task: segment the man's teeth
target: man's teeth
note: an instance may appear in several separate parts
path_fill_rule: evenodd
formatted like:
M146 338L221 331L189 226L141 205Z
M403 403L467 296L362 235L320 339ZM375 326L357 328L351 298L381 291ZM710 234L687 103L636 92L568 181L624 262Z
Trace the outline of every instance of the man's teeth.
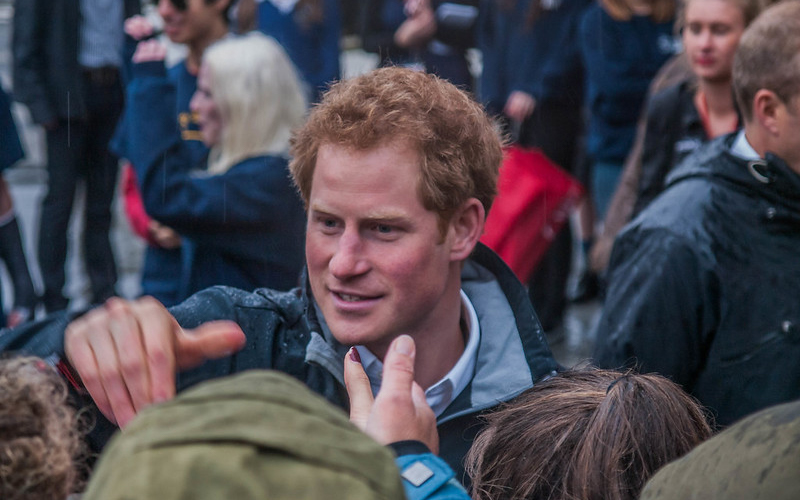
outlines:
M343 300L349 302L355 302L359 301L364 300L364 299L358 296L345 294L339 294L339 297Z

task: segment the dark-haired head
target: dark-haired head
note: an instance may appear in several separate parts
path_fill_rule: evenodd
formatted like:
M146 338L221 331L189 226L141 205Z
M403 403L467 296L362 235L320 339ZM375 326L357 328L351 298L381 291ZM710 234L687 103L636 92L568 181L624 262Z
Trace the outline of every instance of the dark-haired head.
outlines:
M711 435L711 430L700 405L677 385L662 376L651 374L646 375L594 369L566 372L541 382L487 417L488 427L476 438L467 458L467 470L472 480L472 497L477 500L528 499L571 500L634 500L647 480L660 467L684 454Z

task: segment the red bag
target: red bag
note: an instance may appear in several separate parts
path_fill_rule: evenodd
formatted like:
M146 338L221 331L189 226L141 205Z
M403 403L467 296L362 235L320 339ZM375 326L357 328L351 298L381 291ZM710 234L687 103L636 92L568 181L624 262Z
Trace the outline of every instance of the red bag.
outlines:
M480 240L498 253L523 283L527 283L541 258L583 195L584 189L579 182L552 162L538 149L528 149L513 145L506 150L498 181L498 194L487 218L484 234Z

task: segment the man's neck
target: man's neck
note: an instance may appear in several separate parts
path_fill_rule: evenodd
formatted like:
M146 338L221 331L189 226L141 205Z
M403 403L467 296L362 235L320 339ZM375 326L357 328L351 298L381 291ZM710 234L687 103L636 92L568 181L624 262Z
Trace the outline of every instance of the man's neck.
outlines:
M466 343L465 335L469 333L462 331L460 318L461 310L459 306L459 315L454 318L453 326L446 331L440 331L436 334L418 335L414 337L416 345L415 379L424 390L429 388L443 378L457 363L464 351Z
M467 332L462 331L461 320L463 306L461 299L459 282L454 293L449 293L446 306L439 310L435 324L425 331L409 332L400 332L409 334L415 341L416 348L415 371L415 380L424 390L429 388L443 378L457 363L465 349ZM369 345L365 346L382 361L388 348L388 343L384 345Z

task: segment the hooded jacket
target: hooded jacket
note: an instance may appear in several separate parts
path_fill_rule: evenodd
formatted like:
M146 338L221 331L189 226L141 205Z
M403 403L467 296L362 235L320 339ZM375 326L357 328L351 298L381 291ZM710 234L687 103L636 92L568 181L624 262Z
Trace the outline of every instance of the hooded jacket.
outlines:
M736 135L731 133L700 148L668 177L668 188L622 231L614 245L609 270L609 285L603 314L598 326L596 360L599 366L612 367L636 363L643 372L655 371L670 377L714 411L718 424L725 425L756 410L800 397L800 225L800 176L778 158L768 153L765 160L746 161L729 152Z
M440 456L455 470L457 479L463 477L463 458L482 425L478 415L530 388L538 379L555 374L557 368L525 289L498 256L479 243L471 258L466 261L462 273L462 288L474 306L479 320L481 335L474 375L470 383L439 416ZM337 406L347 408L348 400L343 380L343 360L348 348L335 340L317 315L312 296L306 286L288 292L260 289L252 293L226 287L214 287L202 291L170 310L184 328L192 328L210 320L225 319L235 321L245 332L248 342L240 351L226 358L208 361L199 367L179 374L177 380L178 392L203 381L253 369L276 369L292 375ZM70 317L55 315L45 320L0 335L0 351L21 350L44 357L63 357L63 332ZM90 437L95 448L102 448L115 428L96 411L98 423Z

